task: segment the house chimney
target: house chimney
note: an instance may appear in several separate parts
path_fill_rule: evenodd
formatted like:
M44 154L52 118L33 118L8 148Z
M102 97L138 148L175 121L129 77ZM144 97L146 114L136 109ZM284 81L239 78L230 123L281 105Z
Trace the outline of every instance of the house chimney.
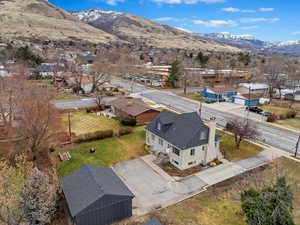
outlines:
M217 150L215 144L216 128L217 122L215 117L212 117L208 122L209 131L208 144L208 150L209 159L213 159L218 158L218 155Z

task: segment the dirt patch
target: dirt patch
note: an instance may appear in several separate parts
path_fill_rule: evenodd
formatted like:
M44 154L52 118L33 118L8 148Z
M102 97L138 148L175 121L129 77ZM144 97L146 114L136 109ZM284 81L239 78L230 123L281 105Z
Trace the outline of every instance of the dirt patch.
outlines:
M201 170L200 166L196 166L185 170L180 170L174 166L170 163L167 163L159 165L161 169L162 169L168 174L171 176L184 177L194 174L201 171Z

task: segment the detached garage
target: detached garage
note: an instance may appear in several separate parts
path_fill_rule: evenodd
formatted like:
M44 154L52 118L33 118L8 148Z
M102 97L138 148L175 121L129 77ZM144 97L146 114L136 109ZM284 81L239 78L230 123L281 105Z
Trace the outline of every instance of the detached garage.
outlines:
M108 225L128 217L132 216L132 201L134 195L114 172L111 168L86 165L77 170L70 175L61 180L61 184L69 211L70 216L74 225Z
M250 97L249 99L249 95L237 95L232 98L232 101L233 103L245 106L255 106L260 104L260 97L256 95L250 95Z

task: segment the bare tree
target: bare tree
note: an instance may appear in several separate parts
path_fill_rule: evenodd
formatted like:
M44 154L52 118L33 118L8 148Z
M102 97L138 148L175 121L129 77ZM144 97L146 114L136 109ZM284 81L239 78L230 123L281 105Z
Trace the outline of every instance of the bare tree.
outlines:
M110 77L109 75L102 73L97 72L95 73L91 76L92 78L92 86L91 93L94 93L101 90L98 89L103 86L105 83L109 82L111 78Z
M52 217L56 210L57 196L56 192L57 190L56 186L52 184L50 180L48 175L36 168L34 168L29 176L27 176L24 182L22 193L23 204L22 206L25 212L25 217L29 224L42 224L40 225L50 224Z
M282 82L280 80L282 77L283 68L282 59L279 57L273 57L266 63L261 66L261 70L265 78L268 85L268 87L270 102L271 103L274 97L274 93L276 88L282 85L278 85L278 83Z
M241 142L246 139L256 139L259 134L255 126L250 125L250 123L249 122L245 122L238 120L233 120L229 122L228 122L226 126L226 130L234 134L235 142L237 149L240 149Z
M103 105L104 101L104 96L102 91L97 91L95 92L94 93L95 98L95 102L99 108L100 107Z

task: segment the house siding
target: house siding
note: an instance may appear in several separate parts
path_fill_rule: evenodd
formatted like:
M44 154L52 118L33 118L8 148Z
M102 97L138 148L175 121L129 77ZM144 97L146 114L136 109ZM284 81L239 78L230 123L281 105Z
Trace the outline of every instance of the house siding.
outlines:
M207 99L210 99L218 101L223 101L227 98L230 98L238 94L236 93L238 92L229 92L222 94L217 94L210 90L208 89L210 88L204 88L201 93L203 95L201 96Z
M82 212L79 215L75 217L75 221L76 225L108 225L121 220L132 216L132 197L114 196L105 196L97 201Z
M224 158L219 150L219 141L216 142L214 147L216 148L218 153L219 153L217 156L213 154L215 151L210 150L208 144L203 145L183 150L178 148L175 146L173 146L180 150L179 157L177 154L173 153L172 144L164 140L162 146L159 142L160 137L156 135L149 131L146 131L146 143L155 153L161 152L169 155L170 161L171 164L178 168L182 170L197 166L203 163L208 163L216 159L217 158L219 159ZM195 149L195 155L191 155L191 149ZM190 162L194 162L193 164L189 164ZM152 137L154 137L154 141L153 139Z

